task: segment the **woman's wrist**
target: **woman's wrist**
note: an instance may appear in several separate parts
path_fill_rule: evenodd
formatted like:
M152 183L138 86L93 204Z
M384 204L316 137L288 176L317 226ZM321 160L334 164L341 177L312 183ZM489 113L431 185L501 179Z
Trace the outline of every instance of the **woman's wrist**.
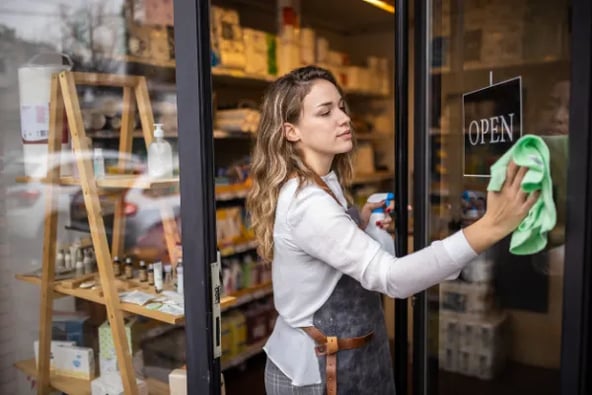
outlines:
M487 214L480 219L463 229L463 232L468 242L478 255L498 242L506 236L506 232L487 216Z

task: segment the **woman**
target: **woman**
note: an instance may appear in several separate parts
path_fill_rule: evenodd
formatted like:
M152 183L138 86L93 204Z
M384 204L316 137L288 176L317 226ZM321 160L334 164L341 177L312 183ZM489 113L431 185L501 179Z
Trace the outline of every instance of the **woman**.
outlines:
M481 220L449 237L422 250L398 259L384 251L378 243L364 232L372 209L381 204L366 204L358 216L348 214L348 201L341 185L349 185L352 175L353 132L342 93L333 76L325 69L309 66L293 71L275 81L266 93L251 168L253 183L247 202L261 257L272 263L274 302L279 315L273 332L264 348L268 357L265 375L266 392L271 394L336 394L393 394L395 390L387 337L379 293L399 298L406 298L460 272L466 263L515 229L537 198L536 194L528 196L518 187L526 171L511 164L502 192L488 194L488 210Z

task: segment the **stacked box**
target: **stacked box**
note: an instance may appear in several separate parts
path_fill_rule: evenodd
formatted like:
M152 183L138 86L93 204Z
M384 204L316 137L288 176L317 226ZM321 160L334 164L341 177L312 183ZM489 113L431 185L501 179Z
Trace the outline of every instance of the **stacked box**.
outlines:
M458 280L445 282L440 285L439 346L439 360L440 368L444 370L483 379L492 379L504 365L507 344L506 315L496 306L493 283L493 261L487 259L486 254L482 254L469 263L462 271L462 280Z

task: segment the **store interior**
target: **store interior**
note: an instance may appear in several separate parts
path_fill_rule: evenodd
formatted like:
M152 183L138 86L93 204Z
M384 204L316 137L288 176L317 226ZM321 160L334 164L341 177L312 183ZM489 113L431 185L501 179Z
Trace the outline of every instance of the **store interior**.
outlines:
M87 351L81 371L52 371L50 385L65 393L102 393L123 370L151 393L182 394L186 346L183 306L179 173L192 171L178 168L177 95L173 6L172 0L89 0L66 6L52 18L59 22L59 45L37 38L28 40L18 26L0 19L0 42L5 66L0 72L3 158L2 186L7 192L3 237L7 284L5 313L11 324L1 331L14 344L6 346L11 366L1 367L7 393L29 394L37 391L34 343L44 335ZM345 92L356 136L355 176L350 191L355 203L362 206L370 194L392 190L395 172L394 99L395 26L393 13L362 0L212 0L210 22L212 92L217 245L221 255L221 364L226 394L264 394L263 377L265 358L262 348L275 322L270 267L259 260L244 201L249 187L249 157L256 135L261 98L272 80L296 67L314 63L332 71ZM430 240L440 239L476 219L472 205L481 200L486 184L462 174L462 128L460 96L488 84L521 75L526 92L524 130L534 130L548 94L569 78L566 14L543 12L535 1L489 3L475 0L466 5L464 25L452 0L430 1L432 5L430 142L428 157L430 169L430 222L414 226L410 209L410 247L414 228L426 228ZM560 352L563 272L562 251L553 250L528 262L528 300L521 306L514 275L499 283L504 267L493 270L490 257L481 257L457 280L429 290L428 351L431 378L441 394L477 393L519 393L537 388L540 394L557 393ZM60 182L55 204L60 208L54 219L46 215L42 179L51 174L33 160L49 148L24 132L24 78L16 72L40 53L55 53L39 61L57 66L55 72L67 70L105 76L106 83L77 84L69 91L79 98L68 102L68 85L61 85L68 132L73 133L72 120L75 114L83 139L71 134L62 155L77 144L93 154L84 164L76 160L56 167L75 182ZM159 174L160 182L145 181L141 175L150 172L151 148L155 141L154 124L162 124L164 144L169 147L167 174ZM108 319L110 291L124 298L115 310L126 325L114 337ZM40 322L40 288L55 292L49 329ZM473 346L459 327L464 322L469 330L490 331L488 346ZM384 297L385 322L394 345L394 301ZM46 289L42 272L51 259L53 267L66 267ZM157 267L169 299L155 300L154 278ZM97 276L97 256L107 256L111 274ZM413 176L413 104L410 108L410 180ZM457 38L477 29L480 35L467 43ZM122 364L116 356L129 346L130 360ZM536 47L537 22L547 44ZM475 301L470 310L457 302L461 298ZM410 50L413 46L414 17L410 15ZM564 244L559 226L553 246ZM465 199L464 191L476 191L477 199ZM117 280L117 287L105 286L104 279ZM412 54L410 55L410 85L414 79ZM557 201L564 220L566 201ZM140 75L142 80L114 81ZM25 374L14 375L13 363ZM412 304L408 328L412 334ZM49 95L50 77L44 80ZM97 168L97 151L103 155ZM495 34L488 42L488 28Z

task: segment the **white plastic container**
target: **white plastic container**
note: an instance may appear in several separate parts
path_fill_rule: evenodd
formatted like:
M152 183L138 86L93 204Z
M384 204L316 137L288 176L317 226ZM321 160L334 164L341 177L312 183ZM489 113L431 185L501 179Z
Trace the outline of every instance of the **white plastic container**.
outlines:
M181 294L182 296L184 293L184 284L183 271L183 267L181 262L179 262L176 267L177 279L177 293Z
M154 139L148 149L148 175L152 178L158 179L161 178L168 178L173 176L173 158L171 145L164 139L164 131L162 128L162 124L154 124Z
M23 145L23 154L25 175L35 177L45 176L47 172L48 155L49 118L51 83L52 75L64 71L71 70L73 63L67 55L61 54L38 54L32 58L24 65L18 69L19 96L20 112L21 134ZM68 135L65 129L62 136L62 151L69 152ZM61 175L71 175L71 166L61 165ZM42 56L46 58L46 63L41 63ZM66 59L69 64L62 64L62 59ZM60 62L56 62L59 56Z

